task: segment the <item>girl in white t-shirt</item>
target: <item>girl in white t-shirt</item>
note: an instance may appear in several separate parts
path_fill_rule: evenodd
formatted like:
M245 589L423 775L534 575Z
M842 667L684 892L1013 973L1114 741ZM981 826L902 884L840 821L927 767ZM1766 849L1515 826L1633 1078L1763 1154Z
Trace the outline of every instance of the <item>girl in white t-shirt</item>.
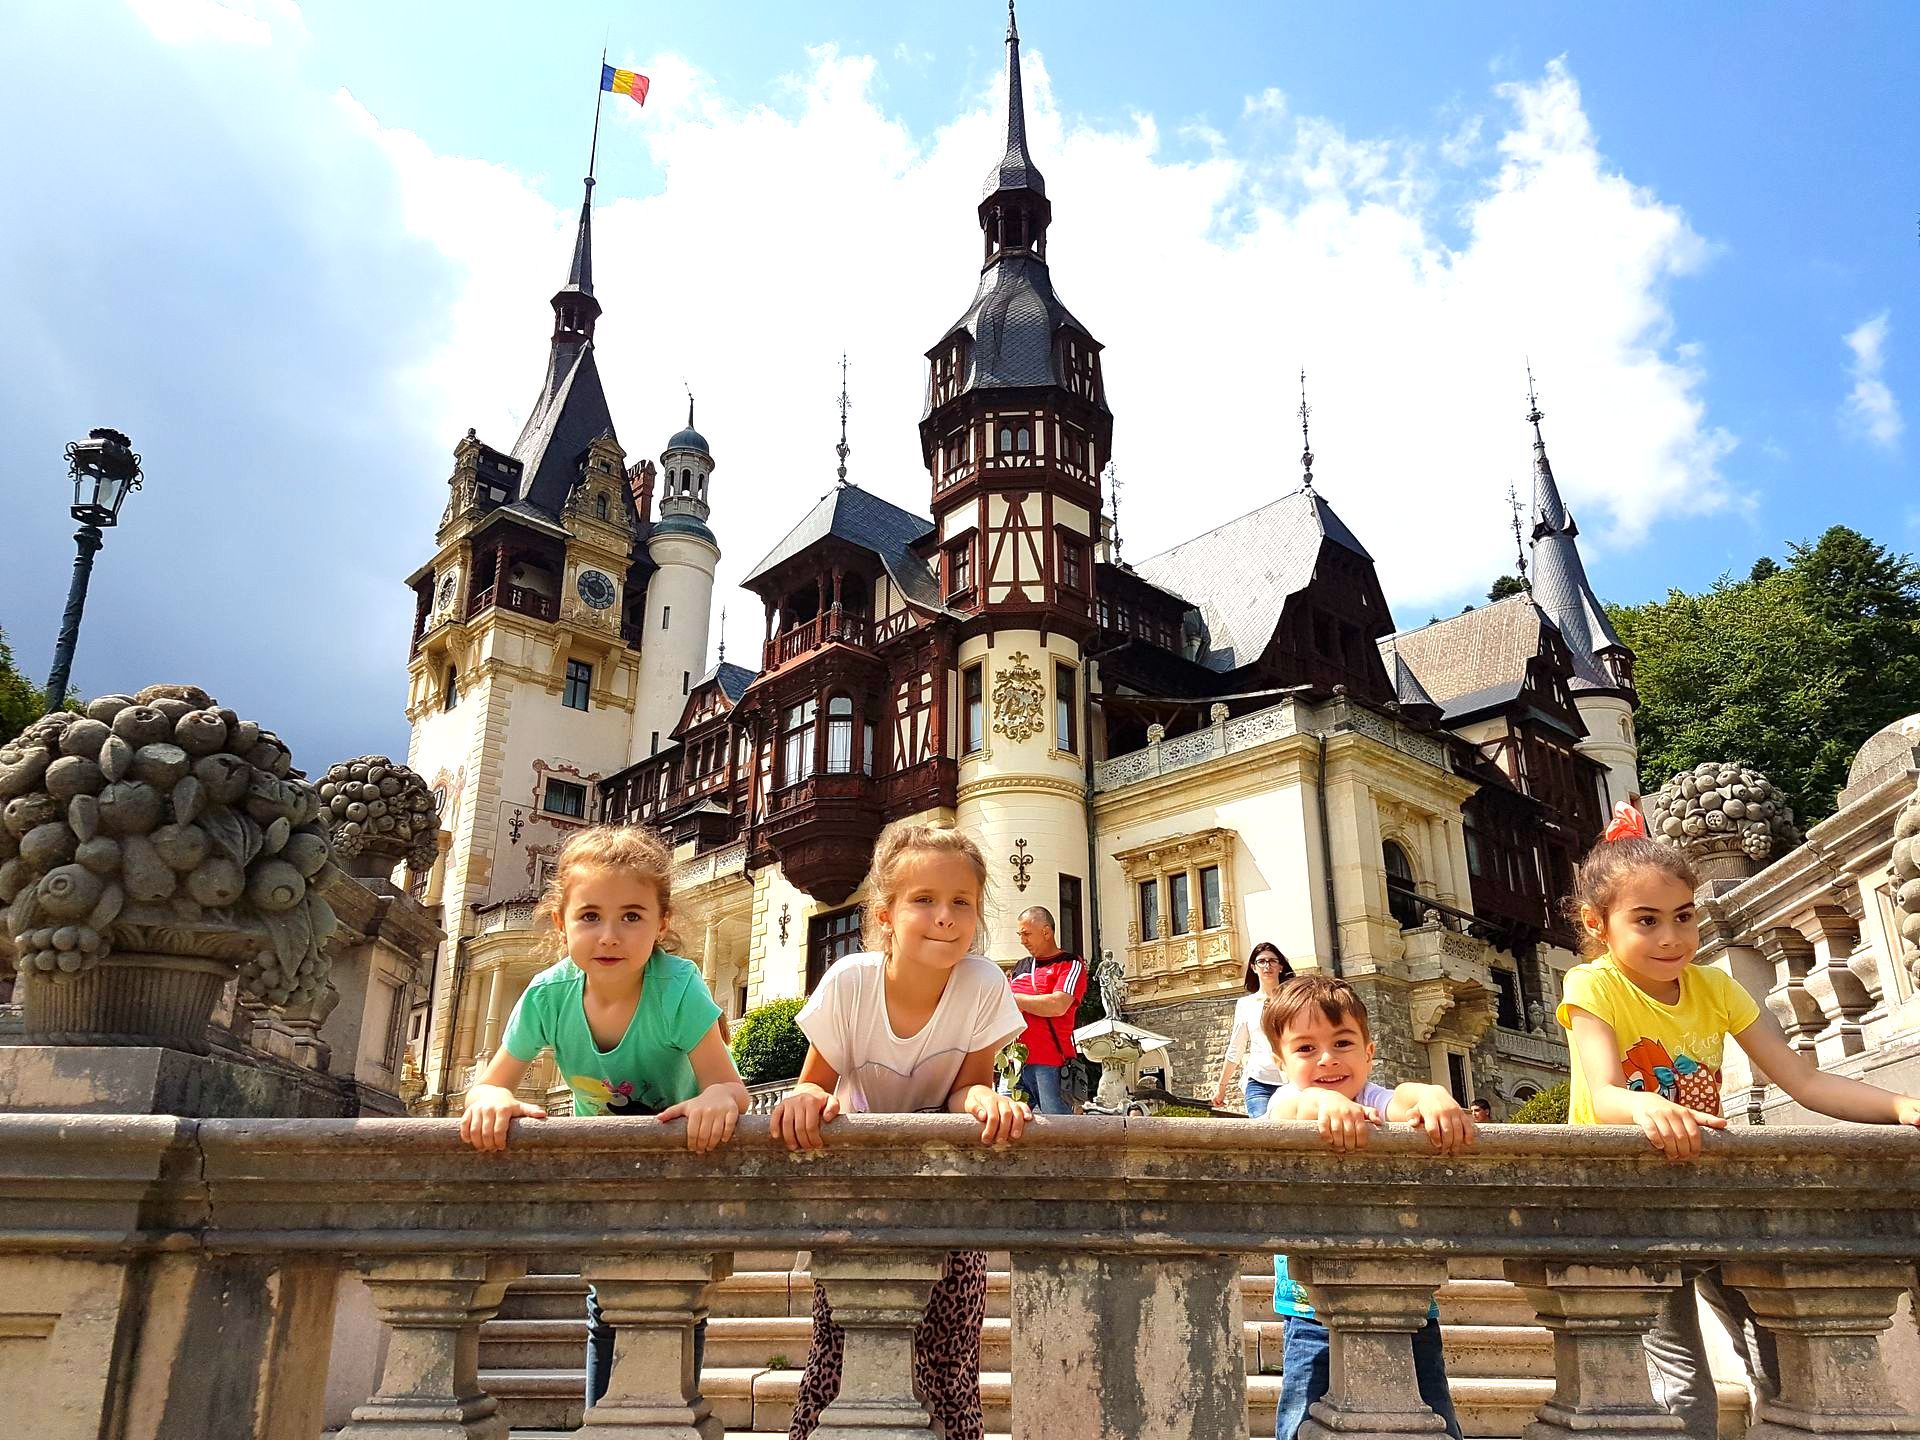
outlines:
M1212 1101L1214 1109L1224 1108L1235 1071L1244 1066L1242 1079L1247 1116L1256 1119L1264 1118L1273 1095L1285 1082L1285 1074L1266 1037L1261 1018L1265 1004L1294 973L1290 963L1272 942L1259 942L1250 952L1245 975L1246 995L1236 1002L1227 1052Z
M811 1044L798 1082L771 1115L772 1137L794 1150L824 1148L822 1127L841 1113L952 1112L970 1114L982 1124L982 1144L1020 1139L1031 1111L994 1090L994 1057L1025 1026L1001 968L975 953L987 867L975 842L960 833L923 825L895 825L880 836L867 881L867 940L875 949L843 957L830 968L796 1019ZM986 1257L983 1251L952 1251L913 1339L915 1387L949 1440L979 1440L985 1434L979 1388L979 1349L986 1295ZM817 1283L813 1299L813 1342L795 1402L789 1440L806 1440L838 1392L844 1337Z

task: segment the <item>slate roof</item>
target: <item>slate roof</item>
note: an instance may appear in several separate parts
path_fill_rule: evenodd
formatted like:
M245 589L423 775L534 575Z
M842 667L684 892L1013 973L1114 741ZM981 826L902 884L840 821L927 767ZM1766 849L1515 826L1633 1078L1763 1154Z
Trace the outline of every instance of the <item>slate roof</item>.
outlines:
M1415 679L1448 720L1514 700L1521 693L1528 663L1539 653L1541 625L1551 623L1527 594L1516 594L1418 629L1400 633L1380 642L1384 659L1390 646L1394 655L1412 670Z
M551 516L559 516L579 473L579 461L591 443L602 435L615 435L613 422L590 342L574 345L555 345L548 380L511 452L524 465L518 499Z
M832 488L740 583L748 588L763 575L831 535L875 554L896 584L916 603L935 609L943 609L937 586L926 564L911 552L910 546L933 530L933 522L894 505L854 484Z
M1558 628L1574 657L1573 690L1613 690L1619 688L1596 660L1598 650L1624 647L1588 581L1576 541L1579 530L1559 493L1539 428L1540 413L1536 407L1529 415L1535 426L1535 469L1531 580L1534 603Z
M1383 662L1394 687L1396 700L1404 707L1415 706L1426 706L1439 709L1439 705L1427 691L1416 673L1399 651L1394 636L1387 636L1377 642Z
M694 688L718 681L722 694L732 703L737 703L748 687L756 677L757 673L742 666L725 662L721 662L700 678Z
M1253 663L1267 649L1288 598L1306 587L1313 578L1322 543L1332 541L1371 563L1372 558L1358 539L1318 493L1302 488L1185 543L1135 564L1135 572L1154 585L1187 598L1199 609L1208 628L1210 644L1200 663L1219 673Z
M983 199L1005 190L1026 189L1045 197L1044 178L1028 151L1025 130L1023 95L1017 26L1010 11L1008 36L1009 85L1008 130L1006 153L990 171L983 187Z

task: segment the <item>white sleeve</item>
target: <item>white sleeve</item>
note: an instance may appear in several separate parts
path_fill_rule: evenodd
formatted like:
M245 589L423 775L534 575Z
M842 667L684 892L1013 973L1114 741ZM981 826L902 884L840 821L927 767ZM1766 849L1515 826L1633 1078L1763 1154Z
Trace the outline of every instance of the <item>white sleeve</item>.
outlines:
M852 968L837 964L829 968L794 1021L812 1046L838 1075L845 1075L851 1062L851 1029L858 979Z
M1247 1008L1243 1002L1236 1002L1233 1025L1225 1058L1229 1062L1240 1063L1246 1056L1251 1038L1247 1017Z
M988 1048L997 1050L1026 1031L1026 1018L1017 1005L1005 976L996 963L983 957L976 957L979 963L977 971L979 990L973 1012L972 1034L967 1043L969 1053Z

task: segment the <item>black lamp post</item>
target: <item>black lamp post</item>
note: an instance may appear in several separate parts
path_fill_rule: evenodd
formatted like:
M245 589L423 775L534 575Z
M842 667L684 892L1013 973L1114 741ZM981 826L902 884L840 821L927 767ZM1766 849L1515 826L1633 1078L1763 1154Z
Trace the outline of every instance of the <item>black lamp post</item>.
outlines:
M78 552L46 692L49 714L64 707L66 690L95 553L103 546L102 529L114 526L127 493L141 485L140 457L131 450L127 435L109 428L91 429L88 439L69 443L65 450L74 487L74 500L69 512L80 527L75 536Z

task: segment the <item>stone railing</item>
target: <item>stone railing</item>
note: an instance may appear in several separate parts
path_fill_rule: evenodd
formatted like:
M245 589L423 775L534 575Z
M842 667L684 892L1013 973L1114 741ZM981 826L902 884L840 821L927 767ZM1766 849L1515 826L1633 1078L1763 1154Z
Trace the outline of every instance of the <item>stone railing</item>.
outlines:
M1545 1031L1525 1032L1496 1025L1492 1031L1496 1052L1502 1056L1551 1068L1567 1068L1569 1061L1568 1045L1563 1041Z
M674 866L670 880L676 893L731 875L744 873L747 847L744 841L731 844L693 857Z
M795 1081L790 1079L747 1086L750 1102L750 1114L768 1115L792 1089Z
M185 1433L316 1436L340 1274L357 1269L392 1336L377 1383L340 1438L494 1436L505 1429L478 1378L478 1330L533 1259L574 1255L619 1335L610 1391L592 1421L610 1437L717 1433L692 1363L695 1324L738 1250L805 1249L847 1336L843 1385L820 1434L931 1435L911 1379L912 1330L950 1248L1011 1250L1013 1433L1074 1439L1243 1440L1247 1433L1240 1274L1246 1252L1285 1250L1332 1335L1332 1386L1316 1415L1329 1432L1387 1436L1438 1433L1416 1396L1411 1341L1452 1258L1498 1257L1554 1339L1556 1387L1534 1436L1680 1434L1653 1402L1639 1341L1687 1264L1717 1260L1779 1343L1781 1390L1759 1413L1769 1436L1915 1433L1920 1418L1901 1414L1876 1337L1890 1325L1920 1253L1920 1137L1887 1130L1793 1129L1714 1136L1696 1164L1666 1165L1635 1131L1491 1128L1469 1155L1437 1160L1419 1135L1389 1132L1356 1155L1334 1156L1304 1127L1228 1121L1069 1119L1039 1121L1021 1145L984 1149L962 1116L839 1119L824 1154L800 1160L773 1146L757 1117L717 1156L690 1156L679 1129L600 1120L516 1124L504 1154L467 1150L450 1121L191 1121L160 1117L1 1116L0 1129L0 1394L22 1398L34 1435L160 1437Z
M476 933L480 935L530 930L534 928L538 899L533 897L523 897L497 903L479 912Z

